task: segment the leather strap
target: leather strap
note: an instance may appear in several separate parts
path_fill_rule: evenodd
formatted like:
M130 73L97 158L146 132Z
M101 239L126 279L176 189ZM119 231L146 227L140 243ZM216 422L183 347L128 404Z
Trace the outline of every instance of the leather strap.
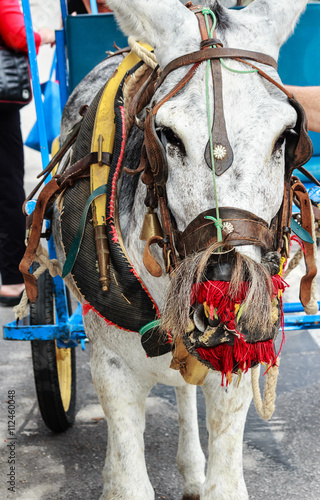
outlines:
M314 254L313 243L309 243L305 241L304 246L305 250L304 257L306 269L306 274L301 278L300 285L300 300L303 306L305 306L309 303L311 296L311 287L313 279L317 275L317 270L314 258ZM311 206L308 193L301 181L297 179L292 187L292 191L299 201L301 214L301 225L309 234L312 238L312 227Z
M66 187L79 178L90 165L98 161L98 152L92 152L77 162L61 175L54 176L52 180L44 187L40 193L33 213L31 230L28 241L28 245L23 258L20 263L19 269L23 276L28 297L31 302L35 302L38 296L37 283L36 279L29 271L34 261L37 248L40 240L43 222L45 213L55 200L57 195ZM110 158L110 154L102 153L102 163L109 164Z
M247 61L237 58L234 59L245 64L256 70L258 74L274 85L287 96L290 103L297 113L297 121L294 129L297 133L297 140L293 142L291 147L292 151L292 157L289 158L290 161L286 162L286 178L289 182L293 169L299 168L306 163L311 157L313 153L313 146L307 131L308 129L306 115L304 109L300 103L291 92L290 92L281 84L276 81L258 67Z
M260 246L265 250L272 248L274 239L274 231L270 230L266 221L245 210L237 209L229 207L219 207L219 214L222 221L222 228L223 242L231 246L254 245ZM181 257L183 258L195 252L201 251L217 241L217 230L212 220L204 218L208 216L216 217L216 209L210 209L198 215L187 227L184 231L177 236L176 243L177 249Z
M159 139L155 129L155 115L150 112L147 116L145 123L145 147L150 166L154 179L155 184L164 187L166 183L168 173L167 160L164 148L160 140Z
M167 202L166 190L162 190L162 187L157 187L158 196L161 214L162 228L165 236L163 240L164 246L163 250L165 263L166 268L167 272L171 271L178 265L177 259L173 237L172 221L168 207ZM162 192L158 192L161 190Z
M320 186L320 184L319 180L314 177L307 169L301 166L297 168L300 169L298 170L310 180L310 181L318 186Z
M38 296L37 281L35 277L29 272L29 270L34 261L35 255L39 244L43 221L44 216L47 206L48 201L52 198L59 189L59 185L54 177L42 190L39 195L33 215L32 230L28 241L28 245L19 266L19 269L23 276L27 294L30 301L35 302Z
M220 60L215 59L211 59L210 62L213 87L214 107L214 114L212 122L212 137L214 141L212 147L221 146L226 154L222 157L216 158L215 167L215 171L216 175L220 175L228 169L233 164L233 152L228 137L225 121L223 106L223 91L221 65ZM205 18L202 13L197 13L196 15L198 22L202 41L201 44L201 49L206 51L213 45L222 45L220 41L215 38L209 38L209 35ZM205 159L208 166L212 169L211 147L209 139L205 151ZM210 16L209 23L210 31L212 27L212 20ZM216 34L213 30L213 36L216 37Z
M158 103L154 104L154 105L152 109L152 113L155 115L161 106L175 95L178 91L182 89L187 82L193 77L200 63L198 63L193 65L184 77L176 84L174 88L163 97Z
M155 91L155 84L157 80L158 76L158 67L156 67L147 78L134 95L130 101L128 108L128 113L129 117L133 120L150 101Z
M284 186L284 191L282 204L280 208L276 222L276 228L277 232L276 236L275 247L279 253L280 253L286 258L290 257L289 256L290 226L291 217L292 211L292 197L293 193L290 184L285 179Z
M221 64L219 60L211 60L211 69L213 85L214 101L214 114L212 128L213 148L220 146L225 149L225 156L219 158L215 158L214 167L215 165L215 172L218 176L224 173L233 163L233 151L230 144L227 133L223 108L223 100L222 79ZM208 141L205 151L205 159L208 166L212 169L211 154L210 141Z
M67 151L76 140L82 123L81 119L74 127L59 150L51 160L47 166L36 178L43 177L41 180L27 197L23 204L22 210L25 215L27 215L25 208L27 202L31 200L54 168L63 157Z
M165 67L161 73L159 80L157 84L157 88L162 84L168 75L170 73L174 70L187 65L204 62L209 59L215 59L226 58L237 59L241 58L253 60L257 62L271 66L277 70L277 62L271 57L265 54L259 52L221 47L210 48L209 49L196 51L177 58L172 61Z

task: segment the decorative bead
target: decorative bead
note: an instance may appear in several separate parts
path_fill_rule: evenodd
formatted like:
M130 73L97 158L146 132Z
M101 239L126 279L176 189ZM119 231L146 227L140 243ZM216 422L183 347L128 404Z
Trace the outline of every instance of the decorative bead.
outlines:
M213 154L215 159L217 160L221 160L225 158L227 156L227 152L226 148L222 145L216 145L213 150Z
M222 230L226 235L232 233L234 230L234 225L233 227L232 223L228 222L224 222L222 225Z

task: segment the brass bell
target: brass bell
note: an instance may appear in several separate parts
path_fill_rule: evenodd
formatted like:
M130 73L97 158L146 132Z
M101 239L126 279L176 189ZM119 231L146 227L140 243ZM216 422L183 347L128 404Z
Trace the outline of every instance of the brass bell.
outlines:
M163 236L163 232L157 215L158 214L154 213L153 209L149 207L148 211L145 215L140 235L140 240L144 241L148 241L151 238L155 236Z

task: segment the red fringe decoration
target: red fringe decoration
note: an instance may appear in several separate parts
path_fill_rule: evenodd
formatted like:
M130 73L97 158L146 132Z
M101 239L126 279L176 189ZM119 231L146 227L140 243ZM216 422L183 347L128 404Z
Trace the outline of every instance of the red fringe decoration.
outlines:
M241 305L245 300L251 284L247 282L242 282L236 295L233 299L228 295L230 282L220 281L208 281L193 285L191 303L205 303L210 307L210 314L213 318L214 308L222 323L225 323L226 327L234 332L234 345L222 344L213 348L198 348L197 351L201 358L209 362L214 369L222 373L222 385L224 385L224 376L227 380L227 386L232 377L231 374L235 371L234 367L246 373L252 364L264 363L274 365L279 354L275 354L273 341L272 339L262 342L250 343L246 342L243 335L237 330L236 325L235 304ZM281 315L281 324L283 331L282 347L284 340L282 297L282 293L288 285L279 274L272 277L272 298L276 296L280 299Z
M214 348L198 348L197 351L200 356L203 360L209 361L213 368L222 373L222 384L223 386L224 375L227 379L227 386L236 363L238 371L246 373L252 364L264 363L274 365L277 358L274 349L273 340L271 339L264 342L259 342L252 344L245 342L242 335L241 337L235 336L235 341L234 346L226 344L222 344Z
M82 305L82 315L83 317L87 315L90 310L94 311L95 315L96 314L103 319L108 326L114 326L120 329L125 331L132 332L132 330L121 328L117 325L108 320L91 305L88 301L84 301Z

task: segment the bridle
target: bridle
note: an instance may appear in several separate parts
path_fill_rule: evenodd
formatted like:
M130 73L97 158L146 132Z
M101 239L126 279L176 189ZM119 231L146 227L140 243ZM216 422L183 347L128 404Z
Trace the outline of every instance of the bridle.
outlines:
M310 204L306 190L299 180L291 175L296 167L306 175L313 177L301 166L308 161L312 154L312 145L306 130L306 120L303 108L290 92L249 61L254 61L277 68L276 62L265 54L237 49L224 48L219 40L209 35L203 19L202 8L191 4L187 6L197 15L202 40L200 50L180 57L168 64L159 75L157 67L144 82L131 100L127 112L131 120L135 119L138 126L144 130L144 143L142 149L140 166L135 170L124 168L125 173L139 174L143 171L142 180L148 189L145 204L151 211L159 206L164 237L156 234L148 238L143 255L144 265L153 276L161 276L162 270L150 251L150 245L156 243L162 248L166 271L171 273L176 267L179 259L183 259L190 254L206 249L218 240L217 226L206 218L217 219L217 209L209 210L198 215L181 234L178 230L167 203L166 187L168 171L166 154L155 127L156 115L161 106L175 95L194 75L199 65L205 61L210 61L214 85L215 113L212 132L214 138L221 147L225 149L226 154L215 162L215 173L220 176L231 166L233 157L224 122L221 77L220 58L231 58L253 68L264 78L283 91L298 114L293 137L286 146L286 160L283 201L279 211L270 224L250 212L232 207L219 207L222 236L221 246L258 245L265 253L278 251L285 259L288 255L292 199L297 198L301 207L302 227L311 227ZM27 249L19 269L23 273L29 299L33 302L37 299L36 279L29 271L34 259L41 235L42 225L45 212L51 207L58 194L85 175L88 168L94 163L110 165L110 153L103 153L99 160L99 152L91 152L73 164L60 175L55 175L40 193L35 210L28 219L28 227L32 226ZM192 65L183 78L158 102L154 101L151 107L147 107L156 91L172 71L187 65ZM310 295L310 284L316 272L313 257L312 243L305 244L307 273L304 278L303 304L308 302ZM81 127L79 123L43 173L45 178L75 140ZM211 166L211 158L212 148L207 146L205 154L206 161ZM146 108L146 118L143 123L139 118L140 112ZM28 198L32 197L44 181L41 181Z
M147 108L147 114L143 127L145 136L140 170L144 170L142 179L148 188L145 203L149 208L154 209L159 205L164 238L157 236L150 238L145 247L144 262L148 270L153 274L154 258L150 251L150 245L156 243L162 247L166 269L170 273L178 264L177 252L182 259L194 252L200 251L217 241L217 228L206 216L216 217L216 209L211 209L198 215L182 233L178 231L167 202L166 187L168 168L165 150L157 134L155 124L157 113L161 106L180 91L194 75L202 62L210 60L215 110L212 131L215 145L219 145L225 154L215 162L215 175L221 175L232 165L233 159L232 149L228 140L223 111L221 68L220 58L228 58L236 60L254 69L264 78L285 93L290 103L296 111L298 116L295 128L295 137L286 150L286 160L283 201L279 211L270 224L250 212L231 207L220 207L223 244L230 246L249 245L258 245L264 252L276 251L288 258L288 240L290 232L290 226L292 202L291 178L293 169L299 168L309 160L312 154L312 144L307 133L305 113L301 105L290 92L250 61L254 61L277 69L277 62L267 54L245 50L224 47L216 37L210 39L201 6L193 6L191 2L185 5L197 16L202 40L200 50L180 57L170 62L157 77L156 69L140 90L136 98L135 113L142 109L141 96L153 93L161 86L169 74L179 68L190 65L191 67L183 78L158 102L153 102L151 108ZM209 142L205 151L205 160L211 168Z

